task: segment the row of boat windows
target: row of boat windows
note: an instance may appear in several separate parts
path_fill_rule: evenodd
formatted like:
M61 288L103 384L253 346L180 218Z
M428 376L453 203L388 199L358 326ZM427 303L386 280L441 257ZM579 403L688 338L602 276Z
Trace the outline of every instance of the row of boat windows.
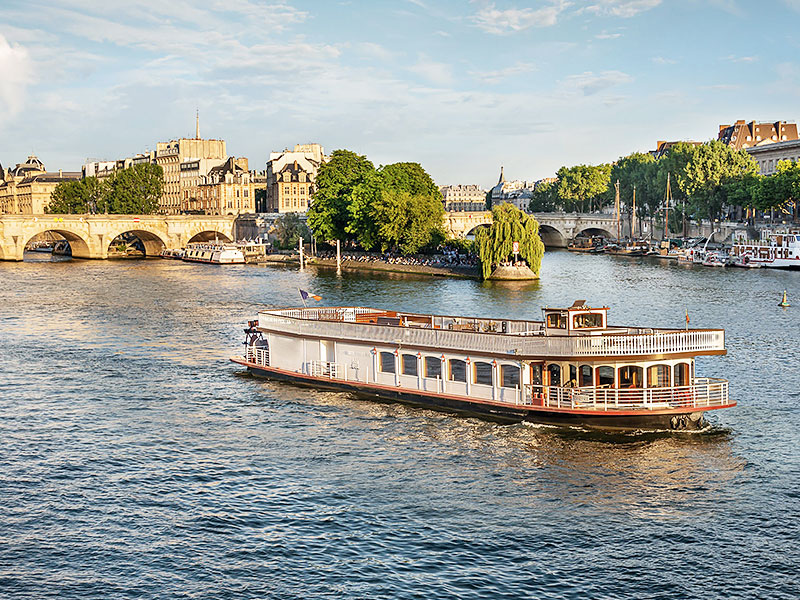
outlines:
M472 368L471 379L472 383L493 386L493 364L487 362L477 361L470 364ZM468 366L466 361L458 359L449 359L445 364L447 369L446 378L451 381L462 382L467 382ZM499 385L510 388L519 387L520 383L520 368L515 365L499 365ZM435 356L427 356L422 359L424 378L443 378L441 358ZM401 375L419 376L419 362L416 354L402 354L400 362ZM386 373L396 373L395 353L391 352L380 352L380 371Z
M665 364L658 364L647 367L646 372L643 367L631 365L616 368L609 366L592 367L591 365L569 365L566 369L558 364L550 364L544 369L539 365L531 365L532 385L542 385L557 386L566 385L572 387L613 387L626 388L643 388L645 374L647 375L647 388L682 386L689 385L690 368L688 363L679 363L673 366ZM543 374L547 377L548 381L543 384Z

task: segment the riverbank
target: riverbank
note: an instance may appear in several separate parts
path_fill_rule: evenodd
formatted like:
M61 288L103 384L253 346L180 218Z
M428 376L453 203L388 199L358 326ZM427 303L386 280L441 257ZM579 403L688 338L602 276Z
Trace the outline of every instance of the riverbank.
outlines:
M422 275L434 277L448 277L466 279L480 279L479 267L463 265L447 266L439 266L407 264L396 264L379 261L359 261L342 259L342 270L355 271L373 271ZM299 266L299 259L298 255L271 254L266 257L265 264L278 264ZM307 257L305 265L329 269L336 269L336 260L313 257Z

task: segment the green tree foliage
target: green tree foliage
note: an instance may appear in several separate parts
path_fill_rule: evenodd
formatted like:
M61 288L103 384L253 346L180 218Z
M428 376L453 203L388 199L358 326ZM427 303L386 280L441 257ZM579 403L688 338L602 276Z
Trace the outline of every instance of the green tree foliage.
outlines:
M354 189L365 181L367 177L375 171L374 166L366 157L347 150L336 150L331 154L331 159L320 167L316 180L316 190L313 195L312 204L308 212L308 223L317 238L323 240L343 240L348 239L346 230L351 218L350 206Z
M633 212L633 191L635 187L636 193L637 217L651 216L661 207L664 199L656 182L658 171L654 157L649 153L641 153L637 152L620 159L613 165L611 173L611 182L620 181L621 198L628 210L629 216Z
M529 210L533 212L552 212L558 210L561 205L561 201L558 195L558 181L553 182L549 182L538 184L532 192L532 196L529 205Z
M412 254L440 243L445 239L442 219L444 211L441 194L431 178L418 163L395 163L381 168L368 176L353 190L349 207L350 219L345 231L352 235L364 249L369 250L379 247L383 252L389 249L398 250L404 254Z
M579 165L571 167L563 167L557 172L558 182L558 197L565 202L564 206L565 210L585 212L586 209L595 210L601 207L609 186L611 173L611 165L607 164L595 165Z
M117 172L108 182L109 189L108 202L109 213L118 214L150 214L155 212L158 208L164 185L163 169L159 164L144 163Z
M88 213L89 191L83 180L60 182L52 192L50 202L46 208L46 212L54 214L83 214Z
M301 221L300 216L296 213L286 213L278 218L275 223L275 246L280 249L291 249L298 248L299 238L302 237L306 240L311 240L311 234L309 228Z
M508 202L492 208L493 223L489 228L482 228L478 230L475 241L481 266L483 279L488 278L496 265L509 259L513 254L513 241L519 242L519 255L538 276L540 272L541 262L544 252L544 246L540 238L538 221L531 215L524 213Z
M758 173L757 163L743 150L736 150L719 141L711 141L695 148L683 171L677 174L678 184L690 200L692 209L696 217L712 219L719 219L726 199L724 185L726 181Z

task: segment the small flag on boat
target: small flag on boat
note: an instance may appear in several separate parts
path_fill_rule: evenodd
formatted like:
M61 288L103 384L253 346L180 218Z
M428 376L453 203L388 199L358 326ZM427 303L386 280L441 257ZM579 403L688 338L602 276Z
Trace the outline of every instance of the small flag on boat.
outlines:
M690 318L688 312L688 308L686 308L686 317L685 315L686 321L686 325L688 329L688 327L690 322Z
M308 300L306 299L311 298L317 301L321 301L322 297L318 295L313 294L301 289L299 291L301 296L303 300Z

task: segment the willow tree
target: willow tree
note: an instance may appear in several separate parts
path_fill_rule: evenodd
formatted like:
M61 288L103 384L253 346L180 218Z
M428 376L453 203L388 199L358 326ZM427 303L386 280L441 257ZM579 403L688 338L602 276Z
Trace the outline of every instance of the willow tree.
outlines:
M511 204L505 203L492 208L493 223L490 227L481 229L477 232L475 240L481 265L483 279L489 278L495 266L509 259L514 253L513 243L518 242L519 255L527 264L530 269L538 276L541 268L541 260L544 253L544 245L539 235L539 223L533 216L523 212Z

